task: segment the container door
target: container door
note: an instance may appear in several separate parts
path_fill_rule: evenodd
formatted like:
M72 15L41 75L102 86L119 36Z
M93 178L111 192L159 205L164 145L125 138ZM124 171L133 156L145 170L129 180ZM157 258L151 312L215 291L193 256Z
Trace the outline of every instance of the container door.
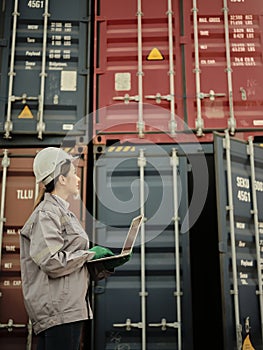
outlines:
M89 76L87 61L90 57L89 52L91 45L89 45L90 36L89 19L89 2L79 0L74 2L68 0L48 1L35 1L21 0L19 1L5 1L5 17L4 34L5 46L3 50L3 64L0 89L1 93L0 115L4 137L9 138L16 134L30 134L42 139L44 135L64 135L68 132L74 130L74 124L83 119L88 112L88 106L89 100L85 93Z
M35 197L38 190L33 172L33 160L36 154L40 149L21 148L19 149L7 149L1 150L1 183L0 187L1 203L0 211L1 215L0 220L0 263L1 268L0 275L0 348L7 350L35 349L35 340L33 336L31 324L26 312L24 305L21 286L19 232L32 211ZM70 208L85 226L86 207L84 206L86 193L87 153L85 149L78 148L77 150L71 150L72 155L83 154L77 165L77 171L82 181L81 195L83 200L70 199Z
M243 343L256 349L261 349L263 345L263 331L262 327L263 313L262 284L262 267L263 211L262 207L263 199L263 148L255 145L251 139L248 143L231 139L227 133L225 137L215 136L215 157L216 179L219 232L219 246L220 258L223 316L224 340L224 350L241 349Z
M35 182L32 170L33 160L36 151L25 150L13 151L2 150L1 155L1 173L2 177L1 186L1 273L0 283L1 293L0 299L1 335L0 340L2 349L26 349L27 342L32 345L33 340L30 331L31 325L24 307L21 286L19 246L19 232L33 208L35 189Z
M93 289L94 303L94 350L107 349L159 349L193 349L192 319L188 232L181 233L182 222L187 219L187 170L185 158L181 159L171 147L167 149L156 145L139 147L134 144L116 144L103 149L94 147L97 158L94 170L96 214L96 220L93 241L117 251L121 248L132 218L140 213L144 214L146 219L141 228L130 261L124 265L116 269L114 274L106 280L96 282Z
M173 136L176 130L183 130L182 120L181 65L179 51L179 22L180 14L178 1L131 1L126 1L123 7L123 0L96 0L95 5L95 17L94 102L93 108L94 114L94 135L100 133L109 138L116 138L110 134L118 134L119 139L124 138L123 134L135 134L139 137L146 137L159 142L156 140L171 142L165 133ZM181 119L177 121L177 114Z
M262 106L263 80L262 60L263 46L262 30L263 26L263 2L259 0L216 0L208 2L204 0L193 0L184 5L184 28L186 37L190 39L184 47L186 59L185 63L186 71L186 87L188 124L191 129L197 130L199 137L205 131L229 129L231 133L238 131L254 129L262 130L263 120Z

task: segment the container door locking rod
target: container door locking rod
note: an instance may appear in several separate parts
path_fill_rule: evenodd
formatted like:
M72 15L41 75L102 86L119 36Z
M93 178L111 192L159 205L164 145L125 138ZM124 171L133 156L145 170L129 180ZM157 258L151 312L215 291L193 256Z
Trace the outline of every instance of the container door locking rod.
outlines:
M10 159L8 156L8 150L6 149L5 148L3 152L2 165L3 170L2 177L2 184L1 197L0 216L0 265L1 267L2 259L2 249L3 231L4 223L6 220L5 216L4 218L5 204L6 187L7 179L7 168L9 167L10 163Z
M18 16L20 16L19 12L18 11L18 0L15 0L14 6L13 17L12 39L11 49L10 62L9 79L8 96L7 115L4 127L5 131L5 133L4 137L7 138L11 138L10 133L11 132L13 128L13 124L11 118L11 108L13 100L13 95L12 97L13 89L13 83L15 74L16 74L14 70L15 50L16 40L17 28L17 24Z
M138 70L137 74L138 78L138 95L139 99L138 104L138 117L137 128L139 133L139 137L143 138L144 134L144 129L145 127L143 119L143 80L142 59L142 17L143 15L141 5L141 0L137 0L137 20L138 30L137 28L138 36Z
M202 136L203 134L204 122L202 118L201 103L201 99L200 80L200 76L201 70L200 72L199 55L199 51L198 30L198 21L197 14L198 10L197 5L197 0L193 0L193 10L192 8L193 16L194 36L194 40L195 62L195 68L194 70L195 74L196 94L197 112L197 116L195 124L197 133L197 136Z
M173 52L174 54L173 41L173 20L172 1L168 0L168 9L166 15L167 13L168 21L168 27L169 49L169 77L170 93L167 95L162 95L162 94L158 92L154 95L146 95L145 98L148 99L155 99L157 104L161 103L162 100L166 100L170 102L170 118L169 127L171 135L171 136L175 136L175 132L177 127L177 123L175 119L175 105L174 98L175 94L174 87L174 76L175 74L174 67Z
M230 130L230 134L233 135L235 131L236 125L236 121L234 117L233 95L232 73L231 62L230 46L229 37L228 15L228 7L227 0L223 0L223 5L224 19L225 35L226 57L227 66L226 70L227 74L228 88L229 109L229 114L230 116L228 120L228 129Z
M227 129L225 132L224 148L226 149L227 173L228 206L226 208L229 212L230 233L231 249L231 255L233 279L233 288L230 292L234 297L235 326L236 328L236 338L237 350L241 350L242 346L242 325L240 324L239 303L239 296L237 274L236 246L235 237L235 228L234 215L233 192L232 184L231 161L231 152L230 137Z
M170 112L171 114L169 126L170 130L171 136L175 136L175 131L177 127L177 124L175 120L175 108L174 97L175 93L174 88L174 74L175 76L174 68L174 64L173 57L174 53L173 42L173 24L172 20L173 18L172 5L172 1L168 0L168 9L167 13L168 19L168 26L169 48L169 71L170 93Z
M149 294L146 292L145 264L145 223L143 222L141 226L141 290L140 294L141 298L141 308L142 342L142 350L146 350L146 298ZM138 164L139 169L140 173L140 206L141 210L140 214L144 215L144 207L145 203L144 192L145 191L144 186L144 171L146 164L146 160L143 149L140 149L137 165Z
M141 322L135 322L137 323L131 322L131 318L127 318L125 323L113 324L114 327L125 327L128 332L133 328L137 328L141 329L142 337L142 345L141 350L146 350L146 297L148 296L148 292L146 290L145 266L145 223L143 222L140 229L141 231L141 244L140 242L141 248L141 290L139 294L141 298ZM140 148L139 155L137 160L137 164L139 168L140 176L140 214L144 215L144 204L145 200L144 191L145 193L144 184L144 169L146 165L146 159L144 155L144 150Z
M263 341L263 300L262 277L261 263L260 244L259 226L258 211L258 206L257 202L256 185L255 187L256 181L255 166L254 149L252 137L249 137L248 142L249 142L248 149L248 153L250 157L251 176L252 198L253 208L251 211L254 217L255 240L256 244L257 269L258 279L258 289L257 293L259 298L260 311L261 327L261 336Z
M38 112L38 120L37 127L38 139L42 139L43 132L45 131L45 124L43 119L44 107L44 103L45 83L45 79L47 75L46 72L46 65L47 43L47 34L48 18L50 15L48 12L49 1L47 0L45 2L45 7L43 15L44 19L43 33L42 54L42 63L40 77L41 79L40 84L41 82L39 99Z
M178 187L177 174L177 170L179 163L178 157L176 153L176 149L172 149L172 156L170 160L170 163L172 167L173 175L173 194L174 210L174 214L173 221L174 219L175 247L175 258L176 280L176 290L174 294L176 298L177 304L177 322L173 323L176 324L178 329L178 350L182 350L182 346L181 313L181 295L182 297L180 282L180 259L179 242L180 244L179 237L179 221L180 219L178 215Z
M178 329L178 335L177 340L178 338L177 344L178 343L177 349L182 350L182 341L181 318L181 295L182 297L180 282L180 261L179 238L179 221L180 219L178 215L178 194L177 169L179 162L176 152L176 148L172 150L172 155L170 160L170 164L172 168L173 178L173 194L174 214L173 218L174 222L175 242L175 259L176 281L176 289L173 295L176 297L177 311L177 322L167 322L165 318L161 318L161 323L149 323L149 327L160 327L164 331L168 328L166 327Z
M118 101L124 101L125 104L129 104L130 101L138 102L138 115L137 128L140 139L144 137L144 133L145 125L143 118L143 81L142 48L142 17L143 15L141 5L141 0L137 0L137 34L138 32L137 39L137 47L138 63L137 67L138 69L137 73L138 83L138 95L132 96L126 94L123 96L119 96L113 97L113 100Z

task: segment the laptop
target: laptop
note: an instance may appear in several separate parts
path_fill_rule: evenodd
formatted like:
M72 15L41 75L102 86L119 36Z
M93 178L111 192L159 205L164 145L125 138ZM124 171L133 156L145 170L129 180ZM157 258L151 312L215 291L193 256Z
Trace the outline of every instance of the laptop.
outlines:
M138 215L140 216L134 217L132 221L125 240L121 251L120 253L113 256L104 257L87 261L87 263L101 262L118 258L121 258L131 254L137 235L140 227L143 221L143 215Z

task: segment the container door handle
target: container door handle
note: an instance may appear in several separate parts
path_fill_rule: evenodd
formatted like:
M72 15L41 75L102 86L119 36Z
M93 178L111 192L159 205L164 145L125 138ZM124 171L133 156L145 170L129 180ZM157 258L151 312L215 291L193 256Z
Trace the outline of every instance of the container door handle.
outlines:
M124 101L125 104L129 104L130 100L131 101L139 102L139 97L138 95L132 96L128 95L130 94L126 94L123 96L119 96L113 97L113 100L118 101Z
M172 96L170 95L161 95L160 93L156 93L156 95L148 95L144 97L147 99L155 99L157 104L160 104L161 103L161 99L162 100L172 101Z
M115 327L126 327L126 330L129 331L130 331L132 327L135 328L142 328L142 323L140 322L136 323L132 323L131 320L132 319L127 318L125 323L115 324L112 325Z
M201 99L208 98L212 101L214 101L216 97L225 97L226 95L226 93L217 93L213 90L210 90L209 93L204 93L200 92L199 97Z
M180 326L181 325L177 322L173 322L171 323L167 322L165 318L162 318L160 323L151 323L150 322L149 327L161 327L162 331L164 331L168 328L166 327L175 328L179 328Z
M8 331L11 332L13 331L13 328L24 328L28 325L24 324L15 324L13 320L11 319L9 319L7 323L8 324L1 324L0 322L0 329L3 328L7 328Z

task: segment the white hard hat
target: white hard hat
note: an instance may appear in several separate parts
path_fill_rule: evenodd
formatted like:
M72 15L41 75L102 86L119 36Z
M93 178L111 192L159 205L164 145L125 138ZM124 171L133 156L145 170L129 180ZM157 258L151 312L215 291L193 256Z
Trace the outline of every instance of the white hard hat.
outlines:
M42 182L46 185L54 179L60 172L60 166L67 160L72 161L74 158L62 149L54 147L48 147L38 152L34 159L33 166L33 171L36 178L37 183Z

